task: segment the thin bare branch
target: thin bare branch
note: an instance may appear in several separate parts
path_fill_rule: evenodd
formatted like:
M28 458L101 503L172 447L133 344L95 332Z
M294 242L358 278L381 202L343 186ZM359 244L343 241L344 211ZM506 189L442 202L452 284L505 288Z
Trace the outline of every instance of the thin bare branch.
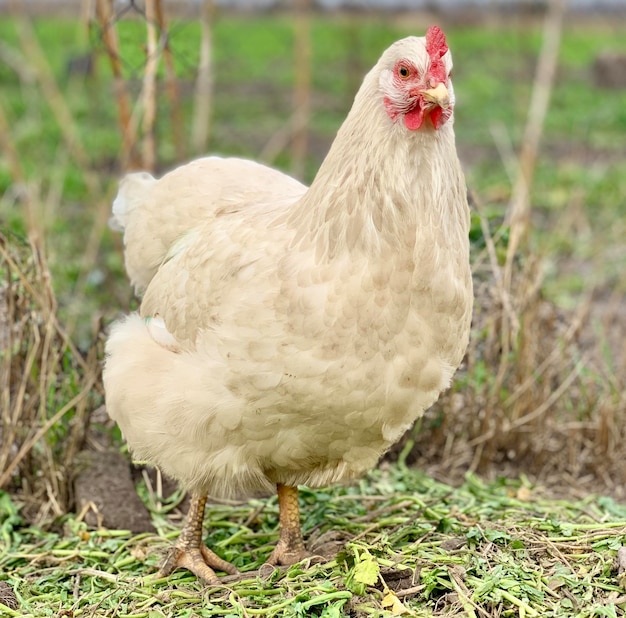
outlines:
M310 0L294 0L295 21L294 23L295 37L294 60L295 80L293 97L294 103L294 114L292 128L291 170L295 177L303 178L309 139L309 131L308 127L310 120L312 68L311 63L311 57L312 49L310 27Z
M180 97L176 75L174 59L170 45L169 36L162 0L156 0L155 6L157 23L160 31L160 35L163 42L163 55L166 73L165 88L170 107L171 133L174 144L176 155L179 161L185 159L185 150L182 109L180 101Z
M513 263L518 250L526 239L530 223L530 197L544 124L549 105L558 61L563 23L567 0L551 0L544 24L542 47L537 65L530 104L520 152L518 172L508 213L508 220L510 224L510 236L504 273L505 284L510 290L512 275Z
M115 24L112 0L96 0L96 12L107 54L109 58L114 78L114 85L118 109L119 126L122 134L122 155L123 169L139 167L139 162L135 151L136 133L131 123L131 104L123 74L122 65L119 50L119 44Z
M212 45L212 21L215 8L213 0L204 0L201 7L201 36L199 66L196 80L191 140L192 151L197 155L206 152L208 146L213 88Z
M143 170L154 171L156 160L156 144L155 129L157 102L156 77L160 58L160 52L157 42L157 31L156 24L157 10L156 5L158 0L146 0L145 8L146 14L147 46L147 61L144 71L142 97L143 105L143 118L142 129L143 133L142 162Z

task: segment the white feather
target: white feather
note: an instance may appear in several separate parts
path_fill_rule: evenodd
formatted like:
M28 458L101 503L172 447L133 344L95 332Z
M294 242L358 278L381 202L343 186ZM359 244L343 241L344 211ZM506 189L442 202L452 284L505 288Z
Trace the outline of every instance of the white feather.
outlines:
M121 187L115 215L125 227L125 260L131 280L144 295L140 313L114 325L107 343L104 376L108 412L119 424L135 456L154 463L189 488L221 496L267 490L273 483L322 485L363 474L437 398L461 360L468 341L472 301L468 235L469 219L465 185L456 153L451 119L437 130L430 126L413 131L390 119L383 103L388 73L403 57L424 68L428 65L423 38L409 37L391 46L365 78L349 114L310 188L268 167L237 159L204 158L185 165L155 181L133 175Z

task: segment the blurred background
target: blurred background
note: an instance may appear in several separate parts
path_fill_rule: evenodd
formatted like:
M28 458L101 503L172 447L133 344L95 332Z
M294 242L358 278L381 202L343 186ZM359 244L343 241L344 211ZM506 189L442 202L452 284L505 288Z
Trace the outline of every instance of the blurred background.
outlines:
M121 238L107 226L118 178L127 170L144 169L160 174L191 158L212 152L253 158L289 172L310 183L348 109L364 75L391 42L437 23L445 30L454 59L455 123L458 149L467 176L473 212L471 239L476 292L476 307L471 346L454 386L390 455L426 468L431 474L455 483L470 469L488 476L528 474L560 492L604 491L622 498L626 469L626 8L622 0L344 0L219 0L0 0L0 326L2 421L0 428L0 486L36 503L35 518L74 508L73 473L79 451L117 448L120 439L104 414L100 369L106 324L138 304L124 276Z

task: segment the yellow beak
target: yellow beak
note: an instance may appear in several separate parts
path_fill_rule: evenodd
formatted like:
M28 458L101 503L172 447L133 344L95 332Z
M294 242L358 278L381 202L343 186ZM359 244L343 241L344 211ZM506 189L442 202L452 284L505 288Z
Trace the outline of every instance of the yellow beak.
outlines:
M435 104L445 110L450 106L450 99L448 91L444 84L440 83L434 88L421 91L421 93L426 100Z

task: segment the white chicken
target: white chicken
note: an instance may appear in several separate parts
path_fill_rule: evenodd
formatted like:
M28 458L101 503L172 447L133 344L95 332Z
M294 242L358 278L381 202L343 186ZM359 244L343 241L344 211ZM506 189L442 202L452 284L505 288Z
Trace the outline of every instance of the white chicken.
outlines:
M468 234L469 216L464 179L455 148L453 125L454 94L450 77L453 62L441 29L431 26L424 37L408 37L391 45L365 78L351 109L310 188L264 165L233 158L204 157L156 179L145 173L130 174L123 180L113 207L114 219L124 228L125 262L132 283L143 296L140 311L114 324L107 342L104 378L108 414L118 423L135 457L158 466L193 493L185 528L162 566L163 575L184 566L206 582L217 583L216 571L238 572L201 543L205 498L257 493L277 487L280 513L280 537L268 563L289 565L307 556L300 529L297 484L316 487L357 477L375 465L380 457L447 388L468 344L472 305Z

